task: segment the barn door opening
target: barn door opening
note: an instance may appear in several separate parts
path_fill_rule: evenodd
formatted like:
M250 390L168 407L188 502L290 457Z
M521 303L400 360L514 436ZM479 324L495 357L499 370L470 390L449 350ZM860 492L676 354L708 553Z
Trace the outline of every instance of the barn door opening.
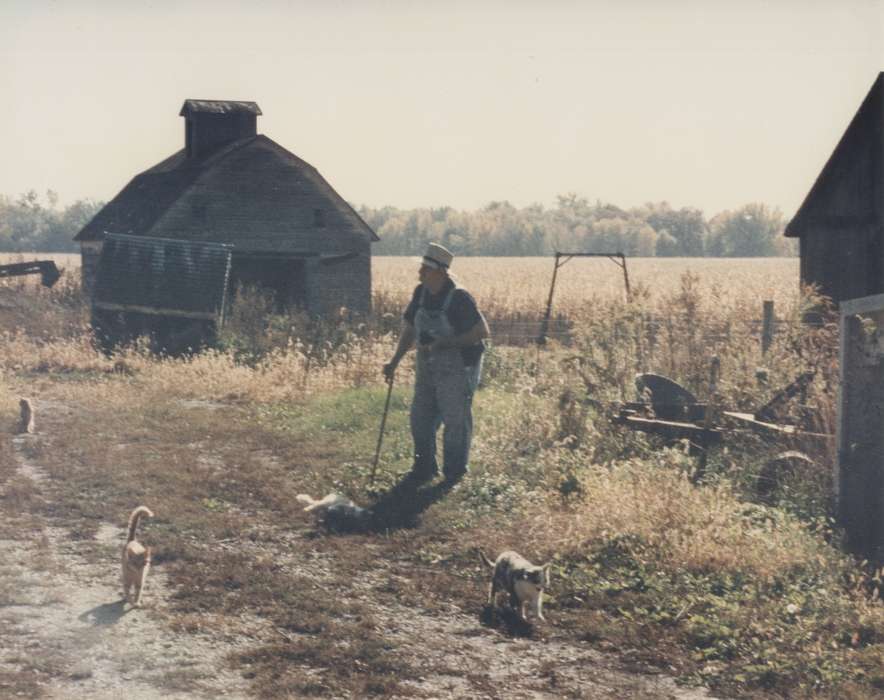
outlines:
M230 276L230 288L235 296L239 290L249 287L272 294L275 311L280 312L306 307L306 295L305 262L303 258L288 258L234 253Z

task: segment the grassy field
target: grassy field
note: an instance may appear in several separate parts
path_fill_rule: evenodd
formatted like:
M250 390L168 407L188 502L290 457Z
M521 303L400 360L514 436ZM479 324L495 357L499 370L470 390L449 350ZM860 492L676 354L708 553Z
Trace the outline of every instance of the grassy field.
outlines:
M773 300L779 319L792 314L799 301L798 258L719 259L693 258L633 258L626 261L632 295L649 315L664 313L682 293L686 282L721 313L757 324L762 317L762 300ZM456 259L453 271L458 282L474 295L490 323L499 343L529 345L537 339L549 296L554 264L552 258L512 258L464 257ZM550 336L561 340L571 336L571 319L590 316L600 308L626 301L624 275L620 266L607 258L589 259L575 258L559 267L552 307L553 320L549 328ZM374 257L373 262L373 307L377 318L398 318L417 282L418 259L407 257ZM79 285L79 254L6 254L0 260L17 261L51 257L65 272L63 286ZM15 283L32 288L38 284L38 277ZM396 323L384 322L383 327L392 328Z
M629 258L626 263L630 284L640 293L645 290L655 297L677 292L682 274L688 272L698 276L707 290L729 301L771 299L778 305L793 304L798 294L798 258L719 259L707 258ZM553 269L553 258L515 258L457 257L453 269L457 280L489 308L513 308L529 314L545 310ZM568 310L596 297L611 299L624 298L624 281L622 269L609 259L585 259L575 258L560 267L556 285L556 309ZM373 257L373 293L382 301L389 299L399 304L417 283L418 258L402 257ZM71 275L79 275L80 254L28 253L24 254L0 254L0 263L51 258Z
M678 292L681 276L687 272L697 275L708 292L718 294L730 303L751 300L772 299L778 306L794 303L799 291L797 258L723 259L692 258L631 258L626 261L630 285L640 296L645 291L655 298ZM452 270L459 282L487 307L517 309L525 313L542 312L547 302L554 265L553 258L514 258L460 257L455 260ZM625 287L622 269L607 258L575 258L560 267L556 280L555 309L566 312L579 307L586 302L596 303L598 299L624 299ZM403 289L412 289L417 282L418 259L414 258L379 257L373 259L373 283L376 294L399 298Z
M328 329L321 346L302 340L302 319L262 319L234 312L224 348L186 359L157 358L134 346L108 358L92 349L75 284L47 290L8 284L0 302L0 324L9 330L0 349L2 423L12 430L19 395L33 396L44 428L33 440L0 447L0 540L44 542L40 562L69 541L113 573L115 552L95 547L108 523L120 523L135 504L145 502L158 513L143 535L156 549L155 607L142 612L181 645L206 633L231 644L224 664L258 697L350 696L437 697L490 696L502 686L514 697L593 696L592 676L614 667L622 674L605 683L618 697L658 697L666 693L637 685L649 670L710 689L719 697L868 698L884 693L884 609L880 601L882 572L841 554L832 520L832 440L781 443L743 432L708 453L703 471L696 449L626 430L612 422L618 402L635 399L634 372L657 370L680 381L713 407L750 411L804 370L818 372L801 405L788 406L783 421L811 421L819 433L833 429L837 375L835 328L784 324L764 358L753 324L764 298L773 298L784 321L798 318L797 261L630 260L636 293L630 304L620 298L618 268L606 260L572 261L561 270L561 306L570 318L569 343L538 348L492 346L475 406L477 428L469 475L452 494L433 489L381 512L377 527L351 535L328 535L304 518L293 496L340 490L361 504L391 504L383 495L410 465L408 418L410 365L400 367L374 488L368 483L385 394L379 370L396 340L382 325ZM554 564L546 624L524 625L484 607L488 574L477 563L475 546L490 554L513 547L532 560ZM483 304L503 315L543 309L552 260L462 260L454 268ZM2 662L0 688L37 696L48 687L71 687L63 656ZM396 308L414 285L415 260L375 260L376 307ZM785 448L800 448L813 458L813 466L758 487L767 460ZM0 567L0 606L18 600L11 573ZM0 627L0 648L16 648L16 626ZM42 479L25 479L21 462L38 465ZM715 354L722 377L710 386L710 357ZM210 680L193 678L194 692Z

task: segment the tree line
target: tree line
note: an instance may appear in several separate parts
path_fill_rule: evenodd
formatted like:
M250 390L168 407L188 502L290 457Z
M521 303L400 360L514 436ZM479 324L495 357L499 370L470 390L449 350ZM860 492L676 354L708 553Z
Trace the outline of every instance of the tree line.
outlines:
M65 207L60 206L57 193L49 189L42 198L32 189L14 198L0 194L0 252L75 252L79 249L72 239L101 208L103 203L87 199L79 200Z
M372 247L376 255L419 255L429 241L441 242L460 255L505 256L529 256L548 255L554 252L621 252L629 256L676 256L751 257L797 255L797 242L782 236L786 222L781 212L760 203L751 203L733 211L724 211L707 220L700 209L688 207L676 209L665 202L653 203L628 209L570 194L558 196L555 207L547 208L539 204L518 208L507 202L493 202L476 211L464 211L447 207L404 210L393 207L373 208L362 206L357 210L382 240Z
M733 211L724 211L707 220L700 209L688 207L677 209L662 201L628 209L570 194L558 196L555 207L547 208L537 203L520 209L507 202L493 202L473 212L448 207L412 209L358 207L358 212L382 239L372 247L375 255L419 255L430 241L441 242L459 255L502 256L546 256L554 252L621 252L629 256L677 256L754 257L798 254L795 240L782 237L785 220L779 210L753 202ZM73 236L103 207L103 203L84 198L62 208L57 194L50 190L42 197L32 190L15 197L0 195L0 252L76 252Z

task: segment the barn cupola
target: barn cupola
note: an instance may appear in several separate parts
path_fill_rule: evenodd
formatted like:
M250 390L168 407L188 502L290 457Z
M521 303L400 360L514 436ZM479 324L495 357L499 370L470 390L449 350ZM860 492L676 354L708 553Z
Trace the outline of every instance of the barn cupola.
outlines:
M257 116L263 114L255 102L186 99L179 114L185 118L185 145L188 158L201 158L224 144L257 135Z

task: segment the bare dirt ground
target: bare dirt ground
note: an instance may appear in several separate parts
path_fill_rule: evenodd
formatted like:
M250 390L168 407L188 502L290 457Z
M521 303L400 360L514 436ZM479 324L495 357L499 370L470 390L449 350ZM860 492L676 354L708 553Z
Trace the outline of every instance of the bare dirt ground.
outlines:
M282 628L270 617L255 614L203 611L196 626L175 600L181 593L171 581L162 560L149 572L143 608L133 609L122 601L118 559L125 535L122 523L100 522L92 539L76 538L53 517L49 474L34 456L72 407L37 396L38 430L34 435L11 437L16 476L0 486L0 507L4 489L32 489L34 502L42 504L22 524L2 522L0 545L0 697L55 698L190 698L301 697L296 693L256 685L247 653L256 647L297 648L302 636L316 637L317 629ZM289 578L296 599L301 592L347 611L366 610L366 631L398 655L400 680L393 695L400 697L515 698L708 698L706 691L680 687L660 669L642 668L626 655L602 652L557 629L556 613L548 611L549 622L526 639L481 622L484 585L464 601L458 591L426 591L414 580L419 572L397 561L395 544L385 535L361 535L353 539L318 534L309 520L283 524L263 513L249 514L255 527L243 529L241 538L193 545L242 557L244 562L272 561L275 575ZM359 673L359 656L290 654L287 671L315 681L314 697L335 694L322 692L324 676L345 672L333 666L345 659L351 673ZM355 638L335 638L331 647L341 649L360 641ZM358 548L363 558L355 571L348 555Z
M249 639L220 639L172 631L168 624L169 587L162 569L151 570L146 589L149 605L141 610L124 603L119 578L119 553L125 540L125 529L105 522L93 542L73 541L65 531L44 520L38 531L31 529L26 540L0 540L0 616L2 651L0 658L0 690L5 676L19 674L21 687L15 688L14 696L66 698L139 698L248 697L246 680L225 668L225 655ZM34 482L38 490L46 478L40 466L28 460L22 447L41 438L41 434L14 437L19 473Z

